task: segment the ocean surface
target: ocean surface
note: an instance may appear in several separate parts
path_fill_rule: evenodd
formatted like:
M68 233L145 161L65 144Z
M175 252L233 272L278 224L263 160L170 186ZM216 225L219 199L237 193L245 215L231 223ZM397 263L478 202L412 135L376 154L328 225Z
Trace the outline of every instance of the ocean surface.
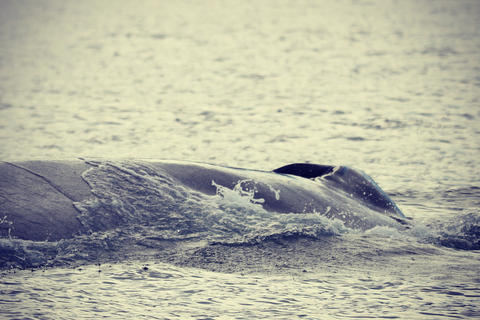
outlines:
M189 198L187 194L182 205L158 209L180 218L167 221L138 219L113 230L84 235L68 241L38 242L1 238L0 318L5 319L312 319L376 318L421 319L480 319L480 9L480 1L419 0L259 1L237 0L213 1L66 1L0 0L0 160L79 158L130 159L173 159L267 171L295 162L350 166L366 172L395 202L414 227L406 231L377 228L365 231L346 228L331 220L308 213L282 215L267 213L240 194L228 198ZM121 172L104 172L105 180L87 174L84 178L106 182L101 188L127 190ZM155 214L146 197L133 204Z

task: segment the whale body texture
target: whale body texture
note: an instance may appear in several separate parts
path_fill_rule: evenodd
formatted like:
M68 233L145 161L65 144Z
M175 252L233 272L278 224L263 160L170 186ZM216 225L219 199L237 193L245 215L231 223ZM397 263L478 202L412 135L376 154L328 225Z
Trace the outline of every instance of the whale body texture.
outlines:
M141 223L143 218L138 215L143 210L160 215L168 210L176 210L191 197L225 197L227 192L235 192L241 196L248 196L249 201L267 211L282 214L316 214L343 221L346 227L363 230L384 226L401 229L409 228L406 218L394 203L369 176L358 170L349 167L308 164L292 164L270 171L260 171L226 167L193 162L158 160L95 160L73 159L0 162L0 237L38 241L56 241L111 228L121 228L124 223ZM141 209L136 204L140 199L144 200ZM151 207L144 209L151 202Z

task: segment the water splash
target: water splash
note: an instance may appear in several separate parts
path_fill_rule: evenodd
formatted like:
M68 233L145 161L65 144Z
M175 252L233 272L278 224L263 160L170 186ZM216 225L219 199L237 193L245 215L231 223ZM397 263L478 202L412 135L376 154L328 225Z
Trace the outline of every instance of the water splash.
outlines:
M432 227L438 231L440 244L447 247L466 250L476 250L480 249L480 209L475 209L473 210L465 210L452 218L445 221L439 222L432 226Z

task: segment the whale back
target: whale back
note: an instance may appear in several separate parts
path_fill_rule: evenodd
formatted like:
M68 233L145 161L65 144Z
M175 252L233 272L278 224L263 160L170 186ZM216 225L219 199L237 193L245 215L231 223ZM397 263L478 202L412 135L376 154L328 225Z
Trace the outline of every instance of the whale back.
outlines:
M367 230L377 226L387 226L404 230L405 217L392 201L369 176L356 169L340 166L305 164L292 164L270 171L251 170L191 162L156 160L63 159L13 162L0 162L0 238L15 238L38 241L55 241L127 226L140 225L156 225L177 230L184 219L184 226L208 225L211 218L222 213L227 216L236 211L238 215L256 213L261 222L266 216L276 219L274 214L289 214L288 218L278 219L293 219L291 214L305 214L305 219L321 217L342 222L346 228ZM221 223L229 220L225 217Z

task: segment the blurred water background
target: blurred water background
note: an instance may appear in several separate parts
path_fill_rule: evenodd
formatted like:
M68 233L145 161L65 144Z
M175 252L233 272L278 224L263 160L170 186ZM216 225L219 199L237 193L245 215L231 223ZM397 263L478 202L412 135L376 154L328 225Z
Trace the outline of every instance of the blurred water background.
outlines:
M480 191L480 3L474 0L330 1L250 1L246 0L206 1L60 1L0 0L0 160L83 157L177 159L264 170L270 170L289 163L298 162L354 166L368 173L415 223L427 223L454 218L457 213L479 215ZM168 279L188 279L191 286L199 278L210 286L182 290L181 280L171 287L157 287L161 274L127 271L129 264L113 266L112 273L102 272L102 281L92 280L81 289L86 272L80 281L71 271L49 270L40 277L29 274L8 275L0 290L11 294L3 305L11 306L21 294L26 307L9 317L56 318L48 306L62 306L67 296L77 296L78 309L71 300L60 318L97 318L103 305L105 314L127 317L166 318L229 318L356 317L360 315L422 318L429 314L432 304L437 308L431 318L479 316L478 253L470 252L464 263L471 265L470 273L460 277L462 289L456 291L454 281L443 287L437 282L425 289L421 276L408 280L353 277L315 274L300 284L291 278L245 278L201 270L159 265ZM223 296L217 292L237 292L239 298L258 294L262 297L237 309L239 301L196 302L190 295L195 292ZM187 300L171 308L159 303L183 292ZM132 296L114 288L142 284ZM447 251L435 258L445 262L460 253ZM101 302L92 309L84 307L89 295ZM154 300L151 288L167 292L163 300ZM152 308L135 307L129 303L141 299ZM378 291L387 296L380 304L376 299ZM285 299L276 293L285 290L292 293ZM319 301L330 301L332 309L325 309ZM349 307L343 309L335 304L346 300ZM271 312L262 312L271 298ZM436 267L427 278L435 279ZM42 304L34 299L47 295ZM44 280L41 290L34 284ZM398 298L406 291L409 298ZM361 266L352 273L361 274ZM51 282L59 286L49 290Z

